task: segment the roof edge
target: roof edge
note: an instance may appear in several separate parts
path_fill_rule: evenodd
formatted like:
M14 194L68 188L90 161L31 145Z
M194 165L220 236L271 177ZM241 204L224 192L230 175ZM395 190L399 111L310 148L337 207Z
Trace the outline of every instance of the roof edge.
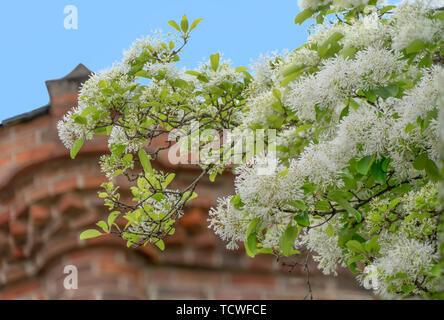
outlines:
M6 119L1 122L0 127L10 127L19 123L27 122L32 120L43 115L49 114L50 104L41 107L34 110L17 115Z

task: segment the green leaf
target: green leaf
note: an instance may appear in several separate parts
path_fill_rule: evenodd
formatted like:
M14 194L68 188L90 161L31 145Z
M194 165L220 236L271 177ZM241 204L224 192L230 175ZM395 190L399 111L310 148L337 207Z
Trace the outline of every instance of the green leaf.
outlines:
M326 234L329 236L327 237L332 237L334 234L333 226L332 225L328 225L326 229Z
M295 129L295 134L301 133L302 132L306 130L311 128L312 126L311 122L306 124L298 126L296 130Z
M287 227L281 237L280 242L280 248L282 252L285 256L289 256L292 252L294 243L298 235L299 231L297 226L292 226L291 223L287 225Z
M426 166L426 164L429 159L427 153L421 153L421 154L417 156L413 162L413 167L417 170L424 170Z
M137 77L141 77L148 78L150 77L147 71L145 70L141 70L135 73L136 78Z
M354 256L348 260L347 259L347 263L346 261L347 265L349 265L353 263L355 263L363 259L363 256L361 255L357 255L355 256Z
M374 89L375 93L384 99L386 99L390 97L394 97L398 94L399 90L399 87L396 85L392 84L384 87L379 87Z
M406 53L408 54L415 53L426 48L426 43L421 39L414 39L406 48Z
M358 172L359 173L365 176L368 172L375 158L375 155L371 156L367 156L363 158L357 162L357 166L356 168Z
M429 274L434 277L440 277L441 275L441 269L442 269L440 265L436 265L434 266L430 269Z
M73 116L74 122L80 124L87 124L87 120L86 118L76 114L76 115Z
M296 25L297 24L301 24L306 20L312 16L315 12L316 11L310 8L307 8L301 12L296 16L294 21Z
M202 75L201 74L201 73L198 72L193 70L189 70L184 73L189 74L197 77Z
M170 20L168 23L168 25L169 25L178 31L181 32L181 28L179 26L174 20Z
M248 68L243 66L238 66L240 67L235 68L235 72L240 73L248 70Z
M425 68L423 67L429 68L433 63L433 61L431 57L430 53L428 53L422 58L418 65L419 68Z
M355 240L350 240L346 243L346 247L352 251L356 253L365 253L365 250L361 243Z
M217 175L217 172L214 172L210 174L209 179L211 182L214 182Z
M349 202L345 199L344 192L340 191L332 191L328 193L328 198L333 201L337 203L344 209L349 213L354 215L358 223L362 220L362 216L360 212L351 206Z
M239 194L238 194L234 196L230 199L230 203L233 204L234 207L239 210L244 206L244 203L243 203Z
M193 23L192 23L189 31L192 31L198 24L199 23L204 19L200 18L195 20L194 19Z
M319 200L321 201L317 201L314 203L316 211L328 211L330 210L330 206L328 202L329 201L323 200Z
M98 223L97 221L97 226L99 226L104 232L109 233L109 229L107 223L104 221L99 221Z
M120 212L118 211L114 211L110 213L108 217L108 225L110 229L111 227L114 223L115 219L120 215Z
M285 77L286 77L294 73L300 72L300 71L306 67L306 65L304 64L296 63L284 68L284 70L282 72L282 76Z
M338 41L342 39L344 36L342 33L338 32L334 32L322 45L318 47L317 51L319 56L322 58L328 58L326 57L332 56L341 49L341 47L338 43Z
M182 200L183 200L187 199L191 192L192 191L186 191L182 196ZM196 196L198 196L196 192L193 192L187 201L190 201L196 198L198 197Z
M428 159L425 166L425 170L429 178L434 181L438 181L442 178L441 177L439 170L437 166L433 160Z
M347 107L344 107L340 114L339 119L339 120L343 120L341 119L349 114L349 106L345 106Z
M352 106L352 108L356 111L359 107L358 101L357 103L353 98L350 98L349 101L350 106Z
M279 112L280 113L284 113L285 111L282 106L280 102L281 101L277 101L272 104L273 109ZM279 121L274 122L277 123L279 123Z
M187 81L186 81L182 79L175 79L172 83L174 87L183 88L187 88L188 86L188 85Z
M394 208L398 205L401 200L401 198L393 198L395 199L391 200L387 208L389 210L393 209Z
M250 235L253 231L255 233L257 228L261 221L259 218L253 218L250 223L247 229L246 236Z
M211 69L212 67L213 71L217 71L219 65L220 55L221 54L218 53L210 55Z
M261 221L259 218L253 218L249 225L248 229L247 229L245 245L246 252L248 256L253 257L256 255L257 251L257 239L256 234L257 236L257 231L256 231Z
M377 234L376 236L374 236L369 240L366 242L365 247L366 251L370 253L372 252L376 252L379 250L380 246L377 241L379 237Z
M99 231L95 229L90 229L83 231L80 235L80 239L84 240L87 239L94 238L102 235L103 234Z
M416 287L416 285L403 285L401 288L401 289L404 293L405 294L407 295L411 293Z
M433 19L438 19L444 21L444 11L440 10L442 11L439 11L435 12L435 13L433 17Z
M309 217L307 212L306 211L301 215L295 215L294 219L298 224L299 225L303 227L307 227L311 224L310 223Z
M159 239L155 241L155 245L162 251L166 250L165 249L165 245L163 240L161 239Z
M138 155L139 159L143 169L146 174L150 174L150 176L153 172L150 161L150 158L145 151L146 150L140 149L139 148Z
M381 8L377 11L379 11L379 14L383 14L383 13L387 12L396 7L397 6L390 5L389 6L385 6Z
M152 198L157 201L159 202L163 200L165 197L163 193L157 193L153 195Z
M365 90L367 91L363 91L364 95L367 99L369 102L374 103L376 102L376 98L377 98L375 91L371 90Z
M357 181L353 178L345 176L342 179L344 183L344 186L349 190L356 190L358 188L357 183Z
M165 181L162 185L163 188L165 188L172 182L176 175L174 173L170 173L170 175L169 173L165 179Z
M381 162L374 162L371 167L371 169L370 171L372 176L375 180L377 182L381 184L382 184L385 182L386 178L386 172L383 171L381 166Z
M262 248L257 250L257 254L271 254L273 253L273 249L271 248Z
M105 192L99 192L98 194L99 198L105 198L109 195Z
M186 33L188 30L189 25L188 20L186 15L183 15L181 22L181 28L184 33Z
M287 203L293 207L294 207L302 211L308 210L306 205L303 201L299 200L291 200L287 202Z
M350 271L356 274L359 274L360 272L358 268L357 269L357 264L354 262L349 265Z
M358 50L354 47L350 46L349 47L345 47L341 50L340 54L345 58L347 57L352 58L355 54L357 51Z
M107 80L103 80L105 79L99 81L99 88L102 89L107 88L109 85L109 81Z
M245 244L245 248L247 255L253 258L257 253L257 242L256 233L254 232L252 233L251 233L247 236Z
M290 82L295 79L300 75L302 74L303 70L301 70L301 71L293 73L288 76L281 82L280 87L284 87L285 86Z
M282 96L280 90L279 90L275 88L273 90L273 95L277 100L281 100L282 98Z
M126 149L126 146L123 144L113 144L111 147L111 149L112 153L116 155L118 157L120 157Z
M82 138L80 139L75 140L71 149L70 152L71 159L74 159L80 150L83 145L85 140Z

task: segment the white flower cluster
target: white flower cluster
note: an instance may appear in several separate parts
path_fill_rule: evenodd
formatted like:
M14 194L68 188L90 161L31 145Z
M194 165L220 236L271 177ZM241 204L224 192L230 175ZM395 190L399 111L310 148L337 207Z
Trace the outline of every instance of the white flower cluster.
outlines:
M127 87L135 83L125 74L123 66L115 65L110 69L101 71L90 76L90 77L86 82L82 84L79 94L78 106L64 115L63 119L58 122L58 129L59 137L67 148L71 148L74 141L81 138L91 139L93 135L92 130L95 124L95 120L92 117L88 109L95 107L100 110L104 110L103 103L101 100L104 96L101 90L101 84L105 80L109 86L113 82L117 83L122 87ZM86 124L75 122L73 116L82 114L86 120ZM120 98L119 94L115 93L115 96Z
M253 79L249 89L252 95L262 93L271 89L271 88L278 87L283 79L281 74L275 71L281 67L281 66L290 64L291 54L286 50L280 53L274 51L269 55L261 56L253 63L252 68L254 75L254 79Z
M241 210L237 210L230 201L232 197L227 197L218 199L217 209L212 208L209 213L209 222L210 220L209 228L213 228L216 234L220 236L222 240L228 241L227 246L228 249L237 249L238 247L237 241L243 241L245 232L247 230L250 219L245 217L245 213Z
M277 101L274 92L278 89L282 95L282 103L296 114L300 122L314 124L308 133L318 132L316 138L288 161L289 167L280 164L275 172L267 176L256 175L255 162L238 167L235 183L236 191L244 206L236 209L226 198L210 214L211 227L233 248L237 241L245 241L245 230L253 218L260 218L264 234L261 242L264 248L278 249L280 237L293 216L286 204L296 201L304 202L310 212L315 210L317 201L324 198L329 188L343 188L343 177L351 160L376 155L375 159L390 158L393 177L397 181L408 181L413 190L403 198L398 206L400 217L407 222L401 223L398 231L388 231L387 221L393 218L388 213L380 220L371 221L372 211L363 220L363 236L370 240L378 226L380 250L368 267L374 269L381 284L378 293L384 296L390 296L405 286L421 284L427 290L437 285L436 280L422 284L424 276L437 261L436 245L428 237L436 226L436 217L419 216L426 205L434 209L437 190L437 184L428 184L421 189L420 178L425 176L424 171L414 169L412 162L419 153L426 152L429 159L436 161L439 156L439 134L442 128L434 118L439 105L438 98L443 87L444 71L443 66L421 67L403 58L403 49L414 40L434 41L443 36L442 20L430 18L430 11L422 4L406 2L395 10L394 17L381 18L374 12L350 25L336 22L332 27L323 26L310 36L308 44L291 53L262 58L254 68L256 77L246 103L246 111L243 116L243 126L265 122L277 112L272 105ZM338 266L345 266L351 256L349 250L338 245L339 234L344 222L340 216L335 216L327 222L312 216L312 225L321 224L305 232L295 241L294 248L303 246L316 253L314 257L325 274L335 273ZM344 36L338 41L344 48L352 47L358 51L351 57L345 58L339 54L322 60L315 49L337 32ZM288 84L284 91L280 86L285 70L297 66L307 66L306 71ZM285 127L278 133L279 143L285 146L298 139L295 128ZM398 93L384 98L378 93L372 101L366 94L394 86ZM302 8L316 8L329 2L315 1L299 1ZM333 1L333 5L344 7L365 4L359 1ZM359 181L360 196L363 200L373 193ZM371 206L375 211L376 205L389 206L390 200L377 199ZM314 192L304 192L308 182L314 188ZM323 112L329 116L324 120L318 116ZM366 281L366 275L362 274L359 280ZM413 294L421 293L419 286ZM401 84L411 84L401 89Z
M276 99L273 95L272 91L266 91L253 97L249 97L247 101L247 105L250 106L249 110L242 114L242 121L245 126L248 127L257 123L266 123L267 119L274 115L276 111L273 109L272 104L276 102Z
M426 70L421 79L414 88L406 92L404 96L400 99L391 98L387 99L388 104L392 104L393 111L400 116L393 125L389 133L391 144L388 148L389 154L392 159L392 165L400 177L405 177L414 175L415 170L411 166L412 155L406 146L414 145L420 149L426 151L430 159L437 160L439 155L439 130L440 126L436 120L432 120L426 130L422 130L417 124L417 119L426 119L430 113L437 109L438 105L439 85L439 78L444 72L444 68L436 66L429 70Z
M132 156L145 141L144 133L151 128L177 128L165 119L184 123L178 129L184 132L192 132L192 119L222 119L214 126L224 129L226 124L242 131L247 128L278 128L279 159L272 159L273 152L257 155L235 169L235 196L219 199L217 207L210 211L210 226L234 250L244 239L249 226L259 220L257 238L263 249L282 250L282 234L297 224L302 231L292 248L304 247L316 253L314 257L325 274L335 273L338 266L350 265L349 259L356 259L356 252L374 254L368 261L357 259L375 271L380 283L378 294L390 296L415 285L414 294L441 284L434 280L426 282L425 277L438 258L436 244L430 236L436 229L437 183L425 184L423 177L433 178L434 163L429 162L438 160L440 151L439 138L443 126L436 119L439 111L444 75L441 52L437 50L444 39L444 22L425 3L407 1L396 7L393 14L382 15L378 9L367 0L298 0L302 9L334 8L336 12L349 8L359 7L360 12L356 18L337 19L329 25L321 25L309 36L308 43L291 52L285 51L260 58L253 67L254 75L246 90L242 89L249 78L243 68L234 70L229 60L221 60L219 53L192 72L175 68L177 39L157 34L136 41L131 49L125 52L122 64L93 75L81 88L78 107L70 112L58 123L59 135L69 149L77 138L90 139L97 129L104 129L109 136L109 147L120 151L101 158L101 168L110 179L134 165ZM167 189L162 198L150 198L141 210L145 218L130 225L129 232L139 233L152 232L166 213L178 210L170 222L182 213L179 192ZM392 181L412 188L411 192L391 203ZM345 239L344 232L353 232L359 243L339 245ZM372 159L364 174L359 166L360 159ZM209 174L221 172L224 165L215 165ZM219 95L220 90L235 92L235 96ZM141 85L138 77L147 77L149 84ZM389 165L382 170L382 160L389 160ZM202 168L210 168L208 163L201 162ZM364 282L368 280L364 274L358 278ZM350 178L356 187L348 187ZM103 118L113 122L101 123ZM418 48L408 49L413 44Z
M324 6L330 4L336 8L342 9L347 8L357 7L362 5L366 5L368 2L368 0L299 0L298 3L299 7L303 10L308 8L312 9L316 9L322 6Z
M262 56L251 66L254 73L254 78L248 89L248 100L244 111L241 118L243 125L247 127L251 125L259 123L261 124L266 123L268 119L276 113L272 106L276 99L273 95L273 89L281 91L280 85L284 79L283 74L286 68L297 65L302 65L308 67L316 66L320 60L319 56L315 50L311 50L305 47L301 47L292 52L285 50L281 53L274 52L269 56Z
M404 233L400 232L396 233L390 233L388 232L380 235L380 242L381 246L380 253L380 257L373 261L370 267L376 268L376 273L378 280L378 287L376 293L386 298L394 298L400 295L395 293L392 288L400 288L405 285L415 285L415 282L422 283L424 276L436 262L438 258L434 245L430 242L426 242L410 238ZM430 282L422 284L425 289L429 289L435 286L437 283ZM420 294L420 290L416 288L411 292L414 294ZM361 276L361 281L366 278Z
M127 230L127 231L131 233L154 234L159 231L159 223L171 216L172 219L181 218L183 210L174 211L180 201L181 197L179 194L171 193L164 193L164 198L159 201L151 197L144 202L143 209L138 209L146 211L141 216L141 220L131 224ZM172 190L166 189L165 192L178 192L178 190ZM171 227L172 223L168 226Z
M444 21L437 19L431 19L430 16L433 11L428 7L424 6L424 1L417 1L410 2L406 1L398 5L394 11L394 15L391 18L392 23L388 30L392 38L392 47L395 49L400 50L405 48L415 40L422 40L425 42L429 42L435 39L438 40L444 40Z
M303 77L299 80L294 82L289 85L290 90L285 98L287 104L296 111L298 115L301 119L312 120L316 120L316 114L314 106L317 105L322 108L330 107L337 118L344 107L344 100L356 94L359 89L364 90L377 86L385 86L390 80L392 75L400 73L405 64L401 61L399 61L400 55L385 49L378 49L370 47L357 53L354 59L350 60L342 57L337 57L326 60L320 68L319 72Z
M267 220L272 212L274 216L279 216L279 211L275 209L286 200L302 199L310 206L315 199L303 198L300 191L306 180L314 183L324 190L329 186L335 185L340 188L342 182L340 178L343 169L350 160L355 157L359 158L369 155L390 155L393 159L397 175L414 177L419 174L410 166L406 167L397 164L407 161L396 161L403 156L404 150L400 150L397 137L399 136L399 127L405 127L403 116L398 119L393 118L391 109L382 113L373 106L363 102L356 111L351 109L349 114L341 120L332 139L307 146L299 158L290 160L290 166L286 175L279 175L283 168L278 169L273 175L265 176L257 176L255 167L251 164L243 165L237 170L236 191L246 205L248 212L255 212L255 216L261 216ZM397 102L401 104L412 97L412 92L422 89L430 91L437 87L430 80L430 76L425 75L421 82ZM437 92L432 92L429 101L430 105L420 115L424 116L424 112L436 105ZM429 139L437 140L437 130L433 130ZM427 99L427 94L417 94L415 99ZM280 222L281 226L288 224L288 219ZM415 109L419 102L409 106ZM429 87L424 86L424 82L429 83ZM213 212L213 216L217 216L217 210ZM404 123L399 126L398 121ZM218 233L224 233L220 229Z
M345 266L344 262L345 258L342 251L344 251L338 245L338 234L341 227L340 219L337 216L332 218L329 222L333 229L334 235L330 237L327 234L326 229L329 224L324 224L319 227L311 229L302 236L301 245L305 245L308 250L315 252L313 256L314 261L318 262L318 267L325 275L332 274L337 275L337 271L338 265Z
M127 131L122 127L118 126L114 126L111 131L108 141L108 142L110 149L112 145L122 144L126 147L125 151L128 153L133 152L137 152L141 146L141 142L134 139L131 139L128 135Z
M369 274L364 272L357 277L362 284L369 280L375 286L373 291L386 298L393 298L398 296L402 286L414 285L418 283L423 283L423 288L428 289L444 285L443 279L435 279L430 282L423 282L424 278L436 263L439 256L437 252L437 244L421 237L431 235L437 224L437 216L424 218L424 207L431 209L436 206L438 187L436 183L429 183L417 191L412 191L405 195L392 209L403 215L398 232L392 232L381 228L378 237L380 248L376 258L367 266L367 270L376 270ZM320 227L309 230L303 237L303 243L310 250L315 252L314 260L320 262L318 266L326 274L335 273L339 265L344 266L349 256L337 245L339 230L341 226L340 219L336 216L328 222L332 229L333 236L329 236L326 231L327 225L325 224ZM390 203L387 199L374 199L371 204L374 214L371 211L367 217L368 220L364 231L370 238L374 231L374 227L385 223L390 219L391 211L387 209ZM419 294L419 288L411 293ZM376 219L375 215L384 217Z
M122 65L126 67L126 68L130 68L131 65L142 53L151 52L162 62L167 63L169 58L169 55L163 55L166 49L164 45L170 41L172 41L176 47L179 42L178 37L173 34L168 34L166 35L161 32L161 30L155 30L152 34L142 38L135 40L130 49L123 52L123 56Z
M364 48L370 44L375 47L382 46L385 41L389 38L389 33L383 22L381 20L376 12L375 12L366 16L352 25L341 25L338 31L342 32L345 36L340 42L346 47Z
M216 71L212 69L210 61L206 61L200 64L197 71L202 73L207 76L209 81L206 83L200 83L200 84L204 90L211 90L212 87L216 87L225 83L234 83L242 79L242 74L236 71L231 65L231 60L222 60L222 56L220 54L220 61L218 67Z

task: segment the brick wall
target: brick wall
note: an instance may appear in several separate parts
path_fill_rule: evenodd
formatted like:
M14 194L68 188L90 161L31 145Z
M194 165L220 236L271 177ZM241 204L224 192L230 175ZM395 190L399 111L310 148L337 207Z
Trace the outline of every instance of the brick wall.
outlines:
M227 173L218 178L214 184L204 180L196 189L200 196L188 205L175 234L166 240L167 250L162 253L151 247L128 249L121 240L111 235L85 241L79 239L80 231L92 226L107 213L96 193L104 179L97 165L98 156L106 150L106 140L100 139L87 143L74 162L70 159L67 151L58 139L56 125L61 116L76 103L78 87L88 76L90 71L80 64L64 78L47 81L50 105L5 121L0 128L0 299L237 299L302 299L307 292L305 273L298 267L291 272L271 256L259 256L253 259L246 256L243 250L227 251L224 245L207 227L207 213L218 197L233 192L233 177ZM315 298L330 299L372 298L369 293L358 288L350 274L344 271L336 278L323 276L311 262L311 281ZM192 180L197 173L190 167L172 167L163 154L153 166L177 173L177 188ZM62 284L66 276L63 269L68 265L77 266L79 282L77 290L66 290ZM129 187L122 181L124 191Z

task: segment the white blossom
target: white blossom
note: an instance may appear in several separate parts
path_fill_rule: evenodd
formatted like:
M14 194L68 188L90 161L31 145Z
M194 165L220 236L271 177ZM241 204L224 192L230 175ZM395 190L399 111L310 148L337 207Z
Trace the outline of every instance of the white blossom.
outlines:
M392 47L395 49L400 50L405 48L415 40L422 40L426 42L432 41L435 38L444 39L444 21L437 19L431 19L427 16L430 14L430 9L420 1L405 1L394 8L394 15L390 18L393 22L390 28L388 29L392 38Z

